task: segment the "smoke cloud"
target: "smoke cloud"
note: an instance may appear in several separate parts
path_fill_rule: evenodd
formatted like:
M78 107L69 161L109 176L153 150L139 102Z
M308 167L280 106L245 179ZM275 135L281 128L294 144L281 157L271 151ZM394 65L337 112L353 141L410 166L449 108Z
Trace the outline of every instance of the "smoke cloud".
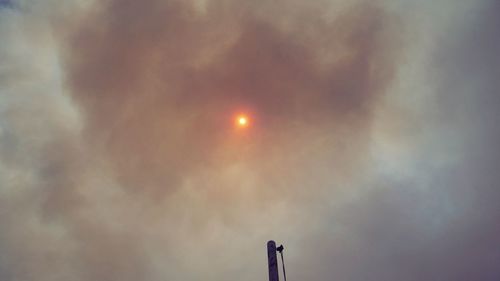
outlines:
M454 1L412 3L408 1L347 1L326 0L304 1L172 0L42 1L0 1L0 237L0 280L267 280L266 241L272 239L284 244L288 278L301 280L498 280L500 273L497 264L500 258L500 216L497 168L499 164L498 93L499 5L493 0L456 5ZM252 124L245 131L233 128L233 117L242 111L250 115Z

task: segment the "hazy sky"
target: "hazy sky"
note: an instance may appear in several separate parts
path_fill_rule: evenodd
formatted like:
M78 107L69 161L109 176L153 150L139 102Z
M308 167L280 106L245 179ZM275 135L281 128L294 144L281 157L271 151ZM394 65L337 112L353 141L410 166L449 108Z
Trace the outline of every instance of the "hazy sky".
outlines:
M292 281L500 280L500 183L500 2L495 0L456 1L365 0L275 0L271 1L217 0L0 0L0 281L192 281L268 280L266 242L271 239L284 244L288 279ZM248 114L251 124L245 128L234 128L234 117L241 112Z

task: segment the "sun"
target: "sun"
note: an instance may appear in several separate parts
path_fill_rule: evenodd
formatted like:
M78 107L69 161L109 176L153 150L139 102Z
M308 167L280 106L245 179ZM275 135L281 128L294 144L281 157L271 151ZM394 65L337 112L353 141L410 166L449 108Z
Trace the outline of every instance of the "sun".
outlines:
M241 128L245 128L249 126L250 125L250 121L248 116L244 114L238 114L235 119L235 123L236 127Z
M238 122L240 126L243 126L248 124L248 121L246 117L239 117Z

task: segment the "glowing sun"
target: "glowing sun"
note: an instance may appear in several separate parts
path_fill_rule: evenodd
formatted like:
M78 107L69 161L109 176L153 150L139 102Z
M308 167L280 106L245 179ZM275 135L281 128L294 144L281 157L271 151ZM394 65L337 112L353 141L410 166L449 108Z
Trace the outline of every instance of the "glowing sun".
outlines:
M235 119L235 123L236 127L240 128L244 128L249 126L250 122L249 117L243 114L239 114Z

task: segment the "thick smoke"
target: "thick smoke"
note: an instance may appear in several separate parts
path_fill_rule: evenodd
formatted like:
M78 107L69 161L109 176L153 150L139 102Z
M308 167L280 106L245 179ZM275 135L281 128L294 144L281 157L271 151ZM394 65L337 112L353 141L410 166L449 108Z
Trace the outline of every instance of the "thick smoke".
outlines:
M0 280L267 280L265 244L270 238L285 244L289 279L304 280L497 280L500 276L496 263L500 258L498 221L500 217L497 167L500 156L494 146L498 141L498 26L496 1L479 1L454 7L453 1L415 4L404 1L215 1L133 0L73 1L61 5L58 1L0 1L0 224ZM252 126L243 131L232 128L233 116L242 110L253 116Z
M199 7L188 1L111 1L90 15L74 33L67 54L68 79L74 99L81 107L87 119L85 134L101 153L112 159L120 184L141 192L152 192L156 196L179 188L184 180L206 172L218 174L239 159L258 177L265 177L259 189L268 189L271 180L280 181L295 174L302 178L305 161L317 162L317 156L336 158L344 165L357 166L357 150L364 150L363 138L371 119L372 107L391 79L397 49L392 41L384 41L382 36L393 28L391 20L381 9L370 5L355 5L333 15L322 3L281 11L285 3L263 4L244 4L232 1L210 1ZM245 140L234 139L230 119L239 110L247 110L257 117L255 132ZM337 142L345 148L335 148L332 142ZM299 187L296 182L285 188ZM274 189L282 190L278 182Z

